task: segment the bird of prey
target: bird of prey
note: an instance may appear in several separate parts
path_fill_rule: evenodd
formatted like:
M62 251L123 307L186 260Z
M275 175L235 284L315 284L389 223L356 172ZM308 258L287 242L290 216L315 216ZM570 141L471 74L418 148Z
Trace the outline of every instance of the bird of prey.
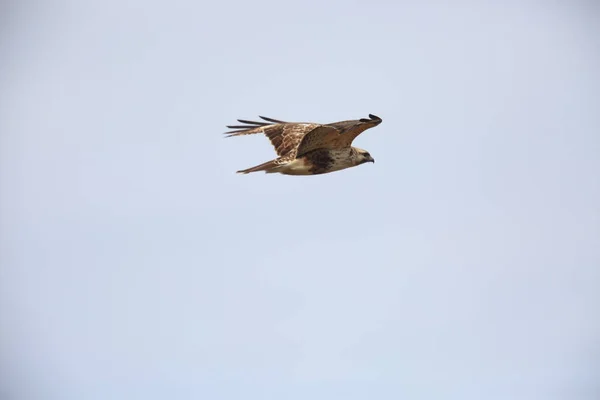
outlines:
M242 125L230 125L226 127L236 130L227 132L227 137L263 133L269 138L279 157L275 159L248 169L236 171L243 174L260 171L267 173L279 173L287 175L312 175L329 173L360 165L367 162L375 162L366 150L351 146L354 139L364 131L381 123L382 119L370 113L368 118L323 124L307 122L286 122L265 117L259 116L264 122L259 122L237 119Z

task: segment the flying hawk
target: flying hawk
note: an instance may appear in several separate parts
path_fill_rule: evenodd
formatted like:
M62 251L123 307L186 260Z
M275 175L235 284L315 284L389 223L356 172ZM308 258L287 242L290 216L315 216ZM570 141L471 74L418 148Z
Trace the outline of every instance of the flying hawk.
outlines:
M259 122L237 119L242 125L231 125L226 127L236 130L225 133L227 137L263 133L269 138L279 157L275 159L245 170L237 171L244 174L260 171L290 175L311 175L328 173L356 166L368 162L375 162L366 150L351 146L353 140L364 131L381 123L382 119L369 113L369 119L343 121L326 124L299 122L286 122L265 117L258 116L263 120L268 122Z

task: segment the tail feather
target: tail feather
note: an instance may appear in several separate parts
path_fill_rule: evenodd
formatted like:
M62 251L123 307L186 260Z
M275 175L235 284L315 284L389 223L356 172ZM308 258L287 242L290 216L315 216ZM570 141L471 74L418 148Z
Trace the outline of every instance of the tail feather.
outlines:
M275 159L253 167L243 170L237 171L237 173L243 174L247 174L253 172L264 171L267 173L274 172L270 170L277 167L281 164L277 163L278 159Z

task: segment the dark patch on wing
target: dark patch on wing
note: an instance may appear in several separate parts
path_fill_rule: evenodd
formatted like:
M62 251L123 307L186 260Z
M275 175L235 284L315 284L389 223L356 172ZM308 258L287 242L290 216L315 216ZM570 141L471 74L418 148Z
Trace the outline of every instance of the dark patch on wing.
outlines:
M321 174L329 172L331 168L334 161L330 154L329 150L323 149L317 149L305 154L304 158L306 158L313 166L308 170L313 174Z

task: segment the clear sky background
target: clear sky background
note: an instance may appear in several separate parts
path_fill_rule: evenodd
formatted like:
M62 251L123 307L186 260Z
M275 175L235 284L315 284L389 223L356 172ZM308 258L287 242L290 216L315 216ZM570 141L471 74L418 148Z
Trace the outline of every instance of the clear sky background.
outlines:
M600 386L600 6L594 1L453 3L430 1L213 1L14 1L3 4L0 33L0 388L2 399L108 400L113 399L598 399ZM382 124L358 137L354 144L371 152L377 162L322 176L238 175L234 172L274 158L275 154L264 136L223 139L226 124L263 115L285 120L327 122L366 117L370 112L383 118Z

